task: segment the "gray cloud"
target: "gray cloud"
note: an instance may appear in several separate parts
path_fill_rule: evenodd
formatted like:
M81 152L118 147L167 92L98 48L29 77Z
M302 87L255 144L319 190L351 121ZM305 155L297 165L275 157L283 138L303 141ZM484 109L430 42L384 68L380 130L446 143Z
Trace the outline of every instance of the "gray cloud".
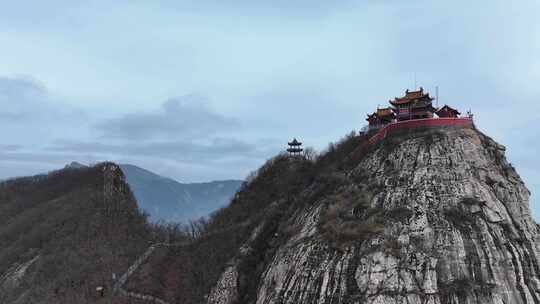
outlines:
M6 152L0 151L0 163L6 163L10 162L13 163L52 163L61 164L66 163L66 160L74 159L78 159L81 155L77 153L71 153L71 151L62 151L62 153L47 151L37 151L25 150L23 151L14 151Z
M103 137L131 140L149 140L157 138L195 138L200 136L206 138L210 137L223 131L229 131L240 124L235 120L217 113L208 108L206 99L195 95L187 95L180 97L171 99L165 102L159 111L152 113L133 113L100 122L97 126Z
M8 144L0 144L0 153L3 152L8 152L15 151L19 150L23 148L24 147L20 145Z
M1 123L11 130L4 138L5 143L0 146L0 178L43 172L61 167L72 161L87 163L108 160L123 162L130 161L136 164L143 163L151 168L159 168L166 172L170 171L183 180L204 180L215 171L215 178L243 178L244 174L276 151L274 141L240 140L241 132L239 121L211 109L207 100L197 95L188 95L167 100L157 111L142 111L122 114L115 118L103 119L96 112L86 118L76 113L85 113L80 109L64 106L57 102L58 98L51 95L44 84L30 78L20 78L1 77L0 82L0 105L7 110L0 113Z
M2 107L2 111L0 111L0 118L7 120L16 120L25 119L30 117L35 118L55 112L50 110L49 105L49 100L48 95L43 85L32 79L28 78L20 78L0 77L0 106Z
M191 161L203 163L209 161L215 162L223 159L232 157L241 158L263 158L271 152L272 148L264 144L249 143L232 138L216 138L205 141L144 141L121 143L88 142L70 141L61 141L48 149L54 151L100 154L105 155L110 154L164 158L174 160Z
M56 123L60 120L76 120L80 121L80 118L85 116L82 110L67 105L52 97L46 88L44 84L33 78L24 76L18 77L0 77L0 106L2 110L0 112L0 119L6 120L11 122L26 123L38 122L40 123L44 121L50 124Z

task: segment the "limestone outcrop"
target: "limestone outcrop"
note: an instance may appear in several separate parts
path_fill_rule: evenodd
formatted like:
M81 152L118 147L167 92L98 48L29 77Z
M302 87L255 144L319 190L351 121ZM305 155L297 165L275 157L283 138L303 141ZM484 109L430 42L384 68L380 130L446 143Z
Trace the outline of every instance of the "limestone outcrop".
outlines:
M438 128L393 135L364 153L360 160L343 174L342 183L337 190L303 206L286 220L292 231L290 236L274 250L258 281L255 304L362 303L419 303L439 304L448 303L540 303L540 228L532 219L528 203L530 193L504 154L505 148L477 130L465 128ZM234 303L237 292L230 289L238 284L226 280L238 280L237 268L227 268L219 283L208 297L208 304ZM301 193L307 197L311 189Z

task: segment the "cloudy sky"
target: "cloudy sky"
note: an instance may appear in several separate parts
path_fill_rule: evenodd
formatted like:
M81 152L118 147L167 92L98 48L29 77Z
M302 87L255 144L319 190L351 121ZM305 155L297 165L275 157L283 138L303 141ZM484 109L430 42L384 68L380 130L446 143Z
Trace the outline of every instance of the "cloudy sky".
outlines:
M0 178L38 173L60 167L73 160L88 163L107 160L132 163L184 182L243 177L269 157L281 150L288 139L296 135L310 146L320 149L349 131L363 126L366 113L414 85L415 81L431 92L439 85L441 102L474 112L479 128L506 146L509 159L518 169L531 191L533 208L540 219L540 164L535 157L540 148L537 124L540 120L540 4L537 0L507 1L397 1L393 0L335 1L304 0L246 1L115 1L22 0L3 1L0 13L0 114Z

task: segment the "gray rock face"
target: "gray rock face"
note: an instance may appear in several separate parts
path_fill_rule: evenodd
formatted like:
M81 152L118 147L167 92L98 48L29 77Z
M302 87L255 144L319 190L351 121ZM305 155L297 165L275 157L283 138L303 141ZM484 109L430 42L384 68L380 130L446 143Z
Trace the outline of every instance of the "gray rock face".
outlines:
M29 260L23 263L14 265L5 273L0 277L0 291L6 293L10 291L14 290L20 286L21 282L29 267L37 261L40 255L36 255L36 256Z
M540 303L540 229L532 220L528 204L529 192L511 165L504 159L504 147L473 129L438 129L393 137L366 155L347 176L347 182L339 191L345 193L355 189L371 192L368 202L371 210L379 210L385 215L383 228L379 232L336 246L325 237L319 224L336 196L327 196L293 215L289 222L299 227L289 239L278 248L260 278L256 300L256 304L289 303L411 303L518 303ZM220 293L220 297L210 295L208 303L233 303L224 294L236 294L229 289L235 282L223 282L229 278L236 281L237 275L224 275L219 284L228 288L227 293L215 287L212 293Z

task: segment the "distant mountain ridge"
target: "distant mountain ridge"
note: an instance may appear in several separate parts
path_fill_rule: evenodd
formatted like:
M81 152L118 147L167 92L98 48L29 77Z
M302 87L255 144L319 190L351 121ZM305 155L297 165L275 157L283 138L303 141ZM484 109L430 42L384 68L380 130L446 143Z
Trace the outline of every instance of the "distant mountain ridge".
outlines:
M162 221L169 222L180 222L185 223L208 215L222 207L225 207L240 187L243 181L239 180L226 180L195 183L181 183L173 179L159 175L148 170L131 164L120 164L119 166L124 173L127 181L136 198L139 208L146 211L149 215L149 220L152 222ZM64 167L67 169L77 169L89 167L78 162L72 162Z
M180 183L170 178L164 177L142 168L128 164L121 164L120 167L126 176L127 181L131 188L138 202L140 208L149 213L150 217L150 221L184 222L206 216L220 208L226 206L239 188L243 181L239 180L232 180L214 181L202 183Z

